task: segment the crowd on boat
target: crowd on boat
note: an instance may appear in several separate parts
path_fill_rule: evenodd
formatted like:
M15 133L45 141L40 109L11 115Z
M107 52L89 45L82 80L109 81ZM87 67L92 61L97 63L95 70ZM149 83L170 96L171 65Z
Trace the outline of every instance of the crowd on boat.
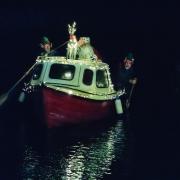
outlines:
M80 37L79 40L77 38L75 34L76 30L76 24L75 21L72 25L68 24L69 40L68 42L67 40L67 49L66 58L75 60L76 59L83 60L87 59L88 60L100 60L99 54L98 54L97 50L94 49L91 44L90 39L89 37ZM42 48L42 52L39 54L42 56L57 56L58 54L59 53L55 50L52 50L52 42L45 36L44 36L41 41L40 46Z
M88 37L80 37L80 38L77 42L77 39L75 35L70 35L70 38L67 44L67 53L66 55L67 59L80 59L78 60L85 59L96 60L100 60L100 57L97 51L97 50L94 49L90 42L90 38ZM41 41L40 46L42 50L43 51L39 54L42 56L58 56L59 54L57 50L52 50L52 46L53 46L51 41L45 36L44 36Z

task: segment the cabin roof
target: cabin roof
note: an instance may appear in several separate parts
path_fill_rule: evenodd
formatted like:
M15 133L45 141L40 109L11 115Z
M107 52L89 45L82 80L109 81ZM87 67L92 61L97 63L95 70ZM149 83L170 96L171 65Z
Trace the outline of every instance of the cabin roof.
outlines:
M42 63L48 62L68 64L73 64L71 65L75 64L84 65L95 67L104 68L109 68L109 65L107 63L103 63L101 60L97 60L93 61L88 59L80 60L78 60L66 59L66 57L60 56L51 56L53 57L47 56L48 57L42 56L38 56L36 60L38 62L44 62Z

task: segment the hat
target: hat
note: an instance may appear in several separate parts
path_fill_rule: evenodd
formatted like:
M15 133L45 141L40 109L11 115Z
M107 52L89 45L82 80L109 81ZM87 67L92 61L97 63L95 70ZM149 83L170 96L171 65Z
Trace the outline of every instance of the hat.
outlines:
M125 57L129 60L132 61L134 61L134 58L132 53L128 53L129 54Z
M49 39L45 36L43 38L42 36L41 43L42 44L50 44L50 43Z

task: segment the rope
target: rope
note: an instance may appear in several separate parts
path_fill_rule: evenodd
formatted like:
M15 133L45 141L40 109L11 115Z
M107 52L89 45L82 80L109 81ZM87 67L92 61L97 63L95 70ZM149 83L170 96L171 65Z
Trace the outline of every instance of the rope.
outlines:
M48 55L53 52L62 47L70 41L67 41L65 42L54 49L52 50L48 53L46 54Z

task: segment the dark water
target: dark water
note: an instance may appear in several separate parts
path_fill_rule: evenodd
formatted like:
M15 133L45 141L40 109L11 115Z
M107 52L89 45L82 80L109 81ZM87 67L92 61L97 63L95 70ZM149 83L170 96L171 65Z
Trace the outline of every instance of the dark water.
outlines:
M121 161L123 158L123 151L125 150L126 138L124 133L123 124L122 120L118 120L118 121L107 127L101 128L92 128L85 131L80 129L67 129L66 134L65 132L61 133L55 132L57 133L49 135L48 140L41 150L37 147L37 143L34 147L32 144L26 144L23 153L23 163L21 169L22 177L24 180L29 179L61 179L102 179L106 176L110 176L112 173L112 165L118 161Z
M52 130L46 130L38 128L31 124L31 120L30 117L21 105L10 103L1 110L1 120L2 124L1 129L1 150L0 154L1 158L0 167L1 165L0 174L1 179L13 179L34 180L38 179L42 180L70 179L113 179L117 176L127 180L131 174L129 165L131 160L129 153L129 148L132 144L129 144L129 136L127 123L130 119L109 119L109 123L99 124L92 124L85 127L72 127L60 128Z

